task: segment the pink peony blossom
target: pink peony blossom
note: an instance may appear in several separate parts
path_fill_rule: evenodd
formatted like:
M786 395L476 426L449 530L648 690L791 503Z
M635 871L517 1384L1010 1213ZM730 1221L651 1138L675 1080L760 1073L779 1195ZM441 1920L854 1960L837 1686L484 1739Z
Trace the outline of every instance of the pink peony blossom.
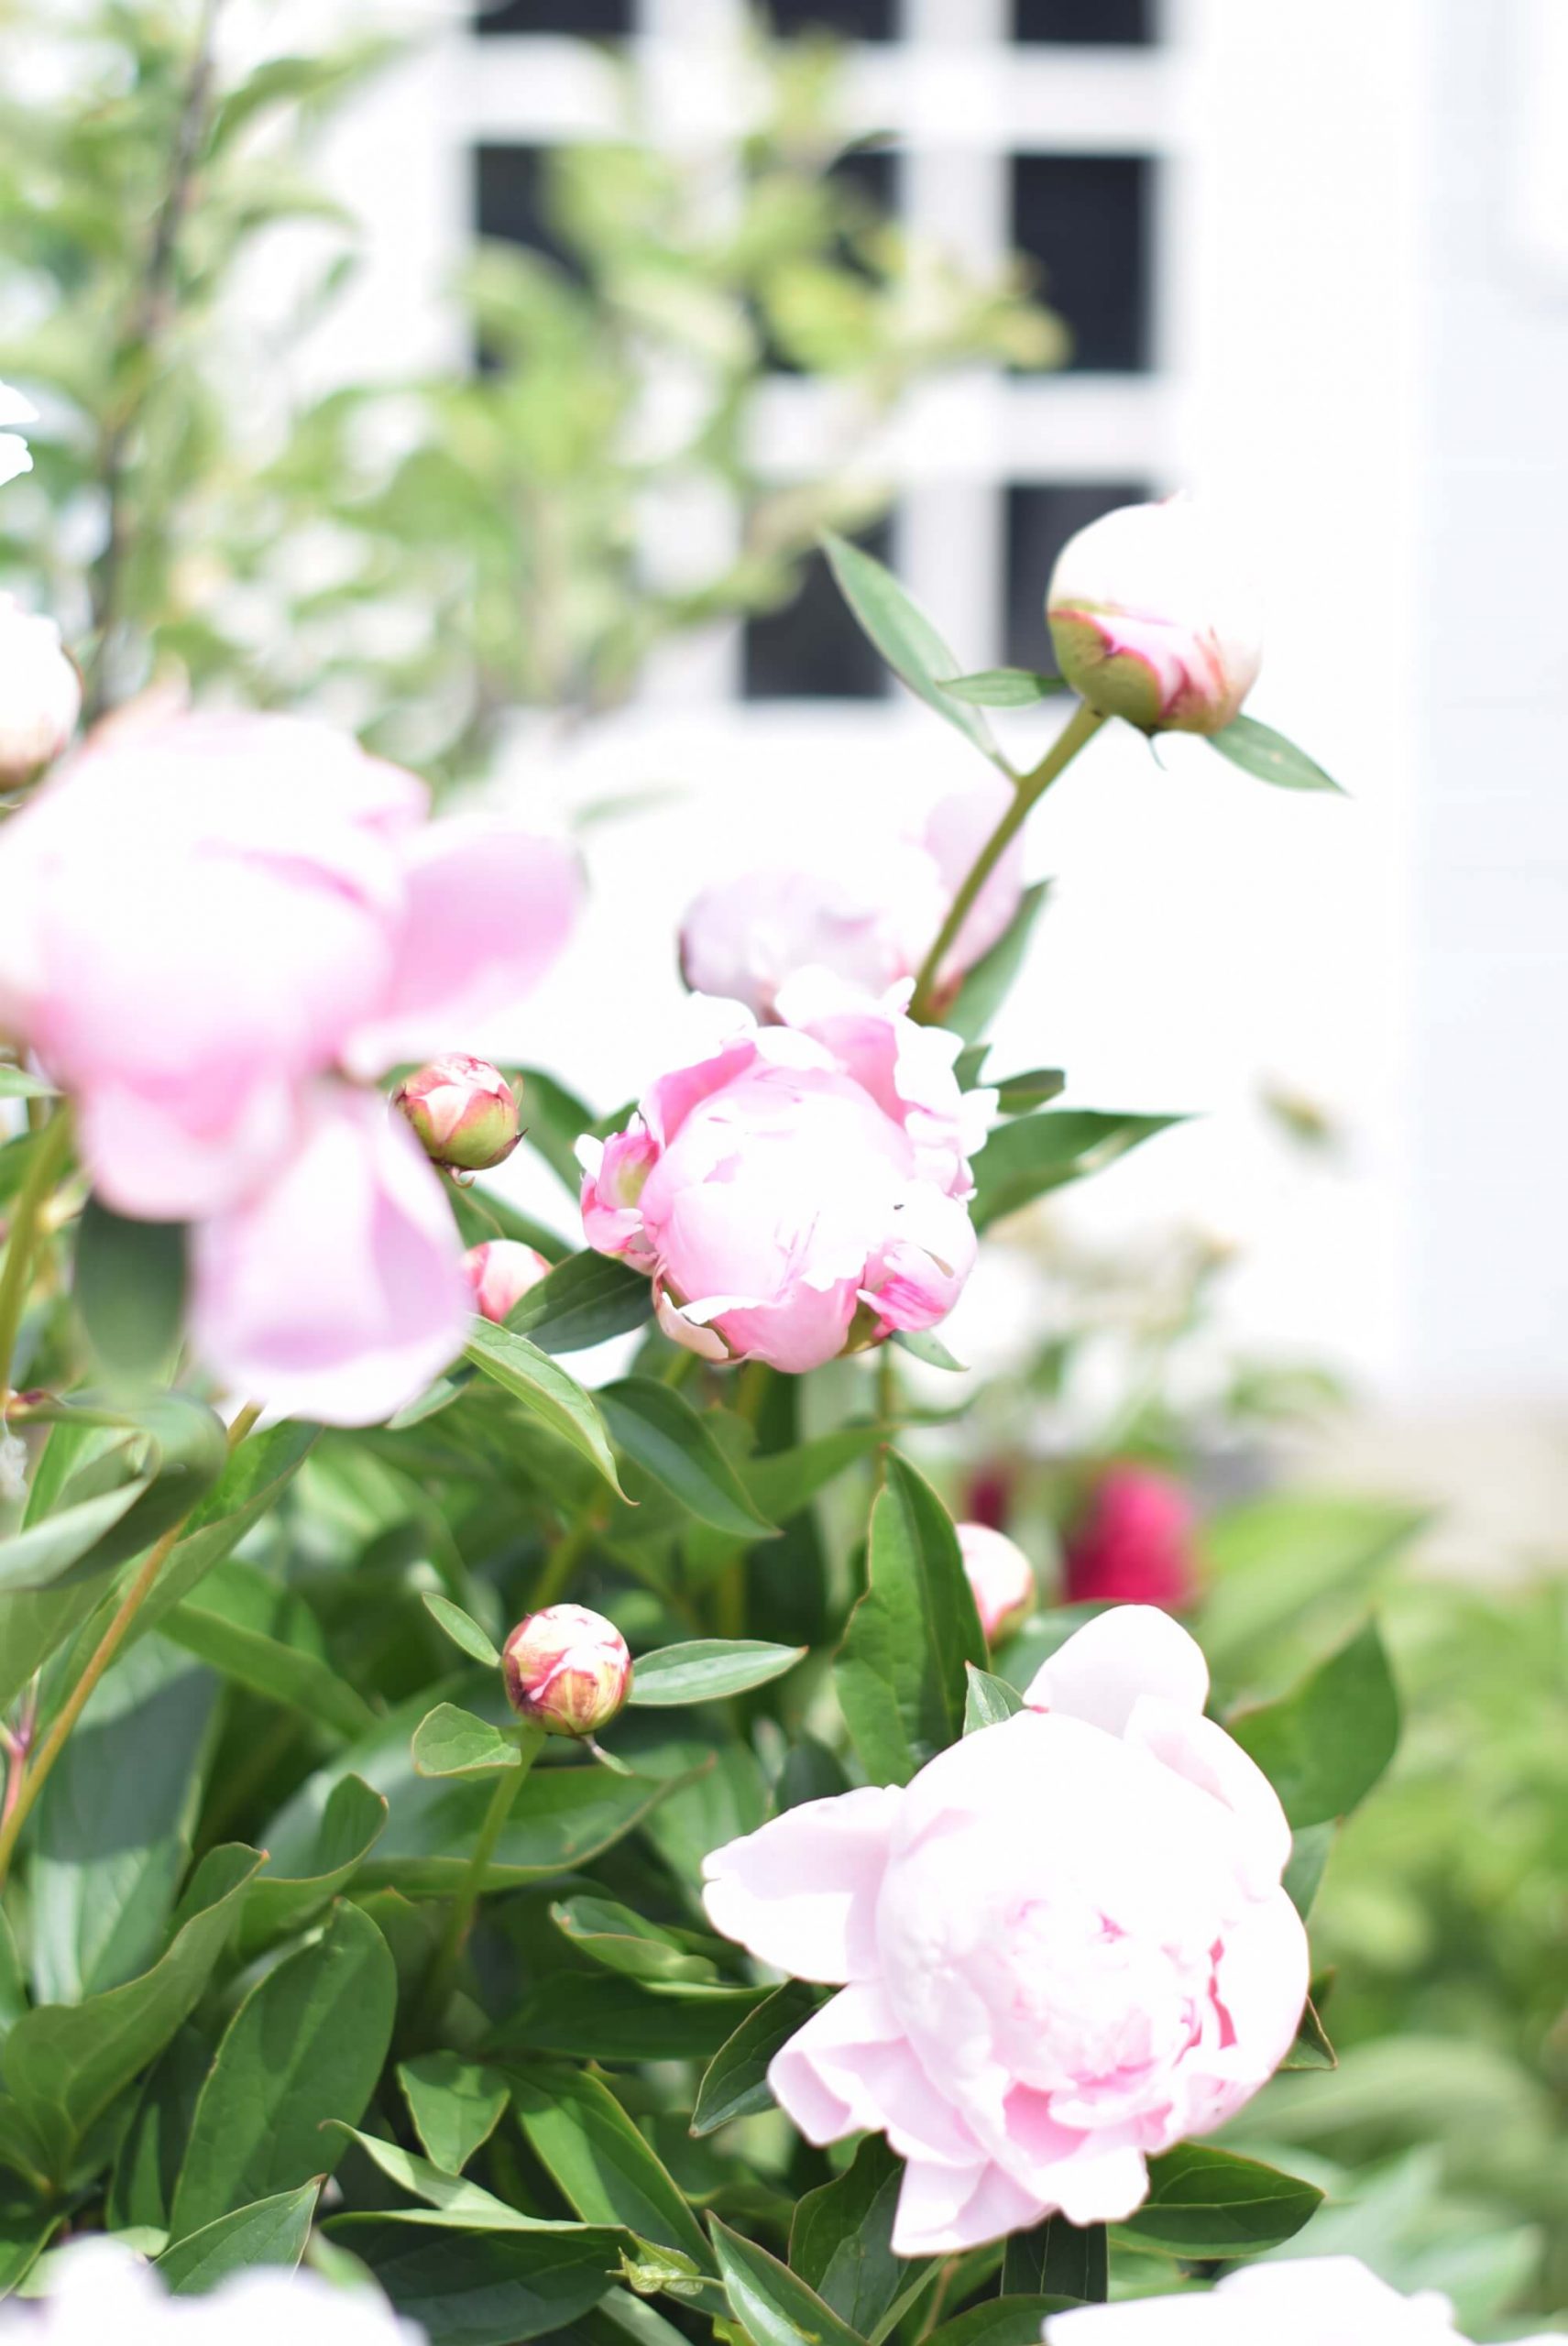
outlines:
M276 1413L347 1425L373 1422L395 1412L448 1364L463 1344L471 1304L458 1238L441 1180L379 1096L327 1081L308 1097L289 1163L248 1199L200 1222L193 1234L191 1335L201 1356L231 1391L263 1401Z
M767 2073L775 2098L809 2140L821 2145L859 2129L880 2130L906 2162L893 2238L900 2255L950 2254L1061 2211L1075 2224L1126 2218L1146 2193L1146 2156L1220 2125L1269 2077L1290 2045L1307 1989L1306 1934L1280 1883L1291 1836L1277 1795L1254 1764L1203 1712L1208 1672L1195 1641L1160 1611L1125 1606L1090 1622L1040 1669L1022 1713L940 1753L905 1786L873 1787L801 1805L707 1858L707 1908L714 1926L780 1969L842 1988L775 2055Z
M1073 535L1057 559L1047 594L1047 619L1062 674L1095 711L1123 718L1144 730L1179 729L1211 735L1235 718L1262 666L1262 620L1257 592L1201 505L1179 496L1163 501L1118 508Z
M952 1070L959 1041L815 970L795 978L777 995L778 1025L760 1028L740 1014L728 1040L707 1057L663 1077L644 1096L631 1127L605 1142L583 1140L583 1216L589 1244L650 1273L660 1322L668 1336L711 1359L751 1356L798 1372L897 1329L928 1329L951 1310L975 1260L975 1236L964 1201L973 1190L968 1158L981 1138L987 1095L960 1093Z
M12 595L0 595L0 785L12 786L25 782L63 751L75 728L81 709L81 684L77 669L62 649L59 626L50 619L27 612Z
M0 838L0 1026L75 1098L82 1149L98 1191L123 1213L175 1220L230 1208L251 1195L299 1146L309 1080L337 1065L374 1076L392 1060L480 1039L484 1023L510 1010L560 945L575 914L579 882L568 851L508 826L427 822L424 786L322 724L279 716L183 716L122 724L72 760Z
M517 1102L511 1085L494 1065L466 1054L448 1054L418 1069L399 1085L392 1098L430 1161L444 1168L471 1172L488 1169L506 1160L519 1144L521 1130Z
M509 1702L521 1718L543 1727L547 1734L581 1738L594 1734L619 1716L630 1690L633 1667L624 1638L608 1618L583 1606L563 1602L527 1617L510 1632L503 1650L503 1670Z
M498 1324L504 1322L521 1298L550 1272L552 1266L543 1254L521 1242L500 1239L479 1243L466 1250L462 1260L475 1308L484 1319Z
M1465 2346L1446 2297L1431 2290L1404 2297L1351 2256L1275 2261L1230 2273L1212 2289L1072 2309L1045 2321L1047 2346L1258 2346L1261 2341L1275 2346ZM1549 2339L1539 2337L1522 2346L1552 2346Z
M981 1522L961 1522L956 1528L963 1564L988 1646L995 1646L1023 1623L1036 1603L1036 1585L1032 1566L1021 1549L1004 1534Z
M917 838L877 838L856 844L838 835L817 864L762 867L708 889L692 904L681 926L682 973L693 992L740 1002L762 1020L773 1018L779 989L800 970L817 967L877 995L918 972L955 893L1011 800L1008 786L998 777L938 801ZM986 883L943 965L938 998L951 992L964 973L995 945L1017 912L1023 890L1022 840L1013 843Z
M1194 1547L1194 1509L1186 1490L1173 1477L1140 1464L1117 1464L1098 1481L1082 1518L1069 1535L1064 1546L1064 1595L1069 1603L1134 1603L1180 1610L1193 1604L1199 1592Z

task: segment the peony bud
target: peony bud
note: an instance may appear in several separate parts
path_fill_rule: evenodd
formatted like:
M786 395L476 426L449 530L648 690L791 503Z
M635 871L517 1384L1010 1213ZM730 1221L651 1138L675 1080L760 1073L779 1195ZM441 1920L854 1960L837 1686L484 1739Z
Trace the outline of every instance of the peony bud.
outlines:
M1087 1508L1065 1541L1065 1595L1068 1603L1128 1603L1179 1611L1194 1603L1198 1591L1194 1547L1194 1512L1187 1492L1174 1478L1144 1465L1124 1464L1112 1467L1098 1483Z
M502 1657L508 1699L519 1716L552 1734L581 1738L596 1734L616 1717L628 1699L633 1667L626 1642L613 1624L594 1610L565 1602L524 1617L508 1638Z
M430 1062L406 1080L393 1095L393 1104L402 1113L431 1161L450 1170L477 1172L503 1163L517 1146L521 1135L517 1102L511 1088L499 1069L488 1062L462 1054L453 1054Z
M1020 1548L1003 1533L980 1522L960 1522L956 1528L964 1567L988 1646L994 1648L1014 1632L1034 1609L1037 1595L1033 1567Z
M1255 587L1224 544L1205 510L1185 498L1116 509L1073 535L1058 558L1047 590L1046 617L1062 675L1093 710L1123 718L1147 733L1171 729L1212 735L1233 722L1258 674L1262 656L1261 619Z
M62 751L73 732L81 710L81 685L77 670L61 647L59 627L51 619L26 612L13 596L0 596L0 786L13 787L26 782Z
M484 1242L468 1248L463 1261L477 1312L490 1322L503 1323L521 1299L551 1271L552 1266L540 1252L520 1242L502 1239Z

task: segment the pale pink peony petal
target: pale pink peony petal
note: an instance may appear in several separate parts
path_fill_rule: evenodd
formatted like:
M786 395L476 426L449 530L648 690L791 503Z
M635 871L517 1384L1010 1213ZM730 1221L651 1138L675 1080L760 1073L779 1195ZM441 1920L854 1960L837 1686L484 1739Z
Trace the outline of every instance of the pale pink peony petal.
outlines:
M1037 2204L995 2165L957 2170L916 2159L907 2165L898 2201L892 2239L894 2254L906 2257L952 2254L1034 2224L1042 2214Z
M1162 1610L1152 1606L1119 1606L1088 1622L1040 1667L1025 1694L1030 1707L1073 1716L1121 1736L1140 1695L1155 1694L1192 1716L1201 1716L1208 1693L1208 1670L1201 1650L1191 1636Z
M1243 1831L1245 1858L1242 1879L1251 1895L1262 1897L1277 1886L1291 1854L1291 1832L1277 1792L1251 1757L1216 1723L1154 1695L1141 1695L1134 1705L1125 1730L1127 1741L1149 1749L1168 1767L1210 1794L1234 1814Z
M839 1983L865 1976L874 1962L873 1929L875 1903L892 1829L903 1798L901 1787L869 1787L793 1808L753 1833L716 1848L704 1861L705 1904L715 1927L749 1948L752 1955L802 1978Z
M461 1348L468 1323L469 1294L458 1236L441 1182L403 1125L378 1098L324 1084L310 1100L302 1142L285 1168L252 1200L200 1225L194 1235L192 1334L197 1351L230 1390L279 1413L350 1426L381 1420L414 1398Z

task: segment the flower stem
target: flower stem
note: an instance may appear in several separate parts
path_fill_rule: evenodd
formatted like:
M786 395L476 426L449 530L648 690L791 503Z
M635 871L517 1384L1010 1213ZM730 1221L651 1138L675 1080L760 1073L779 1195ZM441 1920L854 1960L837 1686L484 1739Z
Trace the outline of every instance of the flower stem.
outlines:
M63 1109L57 1111L34 1141L31 1165L18 1191L8 1229L3 1266L0 1270L0 1399L9 1393L14 1352L26 1306L29 1278L44 1204L56 1181L70 1138L70 1117Z
M518 1793L546 1737L543 1727L526 1723L516 1731L521 1765L500 1771L466 1868L448 1909L441 1936L432 1959L422 2001L422 2012L432 2025L439 2020L450 1993L455 1971L484 1887L485 1876Z
M1106 720L1081 702L1037 766L1015 780L1014 797L959 887L917 977L908 1014L921 1023L932 1023L940 970L983 887L1035 805Z
M0 1888L4 1887L17 1840L40 1792L92 1694L116 1655L140 1607L158 1579L196 1502L189 1511L165 1531L148 1554L127 1589L84 1669L52 1723L29 1769L17 1784L0 1831ZM242 1409L228 1431L228 1446L231 1455L259 1416L259 1404Z

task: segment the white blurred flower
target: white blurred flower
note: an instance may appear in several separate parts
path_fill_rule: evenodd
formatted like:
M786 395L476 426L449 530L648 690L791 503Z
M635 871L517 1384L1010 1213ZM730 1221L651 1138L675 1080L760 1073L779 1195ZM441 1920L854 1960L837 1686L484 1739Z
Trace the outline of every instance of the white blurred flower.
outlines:
M281 2336L292 2346L423 2346L423 2333L400 2318L383 2297L368 2287L339 2286L308 2272L261 2266L236 2275L205 2297L169 2297L155 2268L111 2240L93 2237L75 2243L50 2262L46 2292L38 2298L0 2307L0 2341L6 2346L101 2346L110 2338L119 2346L275 2346Z
M32 468L32 459L25 439L14 431L0 429L0 485ZM36 421L37 411L29 401L9 386L0 382L0 428Z

